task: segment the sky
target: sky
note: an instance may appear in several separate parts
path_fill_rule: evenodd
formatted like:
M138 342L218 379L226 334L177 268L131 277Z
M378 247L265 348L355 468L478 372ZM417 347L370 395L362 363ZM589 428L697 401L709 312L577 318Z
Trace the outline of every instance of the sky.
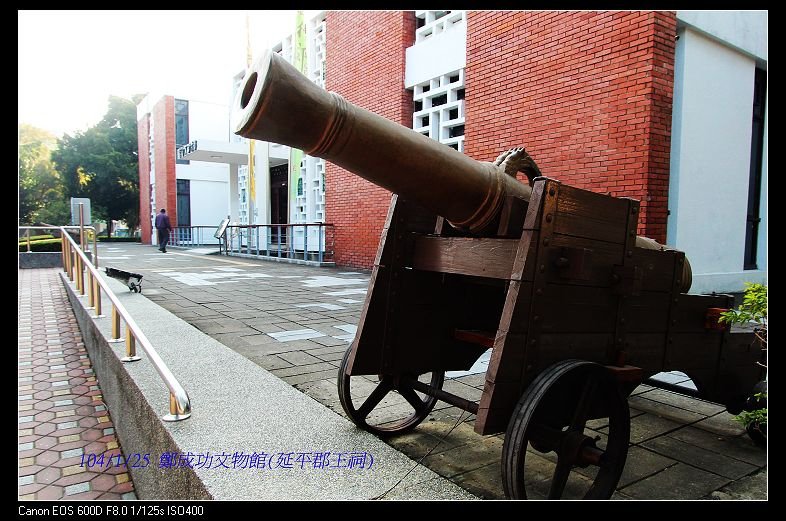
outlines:
M226 104L231 102L231 78L246 67L246 14L249 18L253 58L295 30L295 11L183 11L18 11L18 121L47 130L58 136L84 130L100 121L106 111L110 94L131 99L134 94L152 92ZM306 20L317 11L305 11Z

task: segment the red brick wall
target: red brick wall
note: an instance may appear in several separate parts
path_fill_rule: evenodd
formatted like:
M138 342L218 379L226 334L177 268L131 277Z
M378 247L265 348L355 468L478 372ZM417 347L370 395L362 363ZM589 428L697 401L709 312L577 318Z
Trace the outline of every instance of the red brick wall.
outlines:
M415 21L413 12L373 12L328 12L326 23L326 89L340 94L348 101L408 127L412 124L412 94L404 88L405 49L414 43ZM326 222L335 224L335 240L336 264L364 268L370 268L373 263L390 200L391 193L328 162L326 166Z
M176 190L175 136L174 105L174 97L165 95L153 108L152 113L154 120L155 160L155 193L156 215L162 207L166 209L172 226L177 226L177 220L176 203L177 199Z
M150 211L150 172L149 149L149 127L150 115L146 114L137 124L138 132L138 157L139 179L140 204L139 209L141 235L142 243L150 243L151 231L152 226L149 219Z
M639 233L665 242L676 16L670 12L469 12L467 19L466 118L465 153L478 160L493 160L501 151L524 144L545 175L578 187L642 200Z

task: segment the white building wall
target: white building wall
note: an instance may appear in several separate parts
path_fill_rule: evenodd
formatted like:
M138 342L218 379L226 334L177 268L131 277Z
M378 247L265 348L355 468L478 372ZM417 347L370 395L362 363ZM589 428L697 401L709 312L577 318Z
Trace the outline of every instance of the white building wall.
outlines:
M227 203L229 199L229 183L226 181L218 181L202 179L191 179L190 184L191 212L192 226L216 226L225 218L228 213L227 208ZM227 178L229 174L224 174Z
M424 29L431 30L433 26L442 29L435 34L430 32L428 37L418 39L414 45L406 49L405 82L405 88L411 88L432 78L458 70L466 67L466 23L462 12L457 12L442 19L428 23L417 30L422 34ZM428 12L424 12L421 16L426 16Z
M767 61L767 33L768 11L692 11L678 10L677 15L678 22L691 27L755 57Z
M742 291L744 281L763 282L766 278L765 264L761 263L758 270L743 270L751 144L753 89L756 60L689 27L680 29L676 49L671 164L667 242L685 252L691 263L695 275L691 293ZM762 229L766 231L766 214L762 213ZM766 252L766 245L761 241L760 251ZM766 200L766 188L762 194Z
M189 100L189 141L200 140L198 139L212 140L225 142L229 140L229 123L228 119L229 107L222 104Z

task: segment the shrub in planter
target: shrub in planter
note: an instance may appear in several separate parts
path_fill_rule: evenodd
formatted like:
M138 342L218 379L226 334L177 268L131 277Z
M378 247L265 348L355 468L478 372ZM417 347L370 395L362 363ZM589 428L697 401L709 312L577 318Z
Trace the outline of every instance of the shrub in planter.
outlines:
M767 286L760 284L752 284L747 282L742 304L736 309L721 314L721 322L732 324L753 325L756 341L763 351L767 351ZM742 424L753 441L760 446L766 446L767 426L767 383L765 379L756 385L746 403L745 410L733 418Z
M54 237L53 235L45 234L47 235L43 235L31 236L29 239L31 243L34 242L42 240L53 239ZM27 237L20 237L19 239L19 243L22 244L26 244L27 242Z
M48 239L30 242L30 252L61 252L61 239L57 238L58 239ZM19 252L27 252L27 242L21 243L20 241L19 246Z

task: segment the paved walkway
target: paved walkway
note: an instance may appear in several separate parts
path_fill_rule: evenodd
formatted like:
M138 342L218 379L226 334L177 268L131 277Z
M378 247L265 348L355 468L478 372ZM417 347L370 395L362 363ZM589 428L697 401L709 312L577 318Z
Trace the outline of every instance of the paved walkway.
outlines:
M72 309L56 269L27 269L18 271L18 495L19 499L136 499L132 482L124 467L113 465L122 455L109 414L102 400L101 391L95 377ZM88 468L88 463L93 463L92 455L96 456L98 464Z
M317 268L235 257L213 256L171 248L168 254L160 254L154 247L123 243L101 244L101 264L144 274L143 295L342 415L336 389L337 370L342 357L355 333L368 283L370 273L339 268ZM631 448L615 499L766 499L766 452L754 446L724 407L642 384L631 398ZM474 416L440 402L426 420L412 432L387 441L414 459L424 457L423 464L477 495L487 498L503 498L499 462L504 434L480 436L472 431ZM481 362L471 371L449 374L443 389L471 400L478 400L482 391L485 368ZM395 404L388 404L379 414L400 412ZM359 400L374 388L370 378L368 387L359 390ZM606 425L593 425L599 437L605 436Z

